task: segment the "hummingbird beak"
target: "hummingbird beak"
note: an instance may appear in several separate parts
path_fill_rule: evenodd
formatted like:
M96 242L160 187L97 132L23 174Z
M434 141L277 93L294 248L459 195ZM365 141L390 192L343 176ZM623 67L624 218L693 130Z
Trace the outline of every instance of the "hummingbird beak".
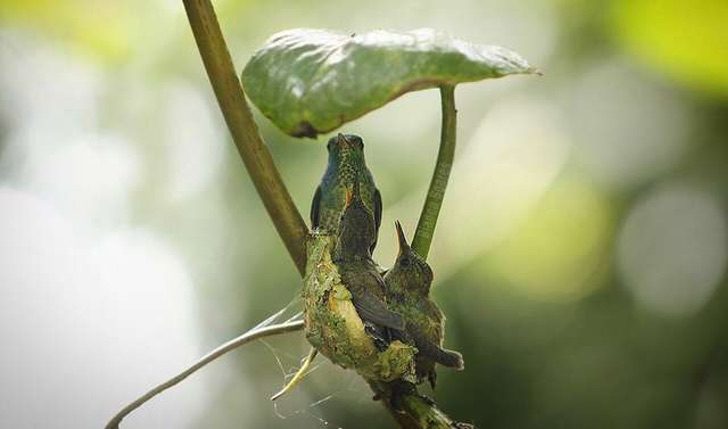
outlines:
M345 135L341 133L338 133L337 138L337 143L341 146L349 147L351 146L351 142L347 139Z
M397 220L396 222L395 220L395 225L398 237L399 245L399 255L403 254L406 250L407 251L410 247L405 236L400 222Z

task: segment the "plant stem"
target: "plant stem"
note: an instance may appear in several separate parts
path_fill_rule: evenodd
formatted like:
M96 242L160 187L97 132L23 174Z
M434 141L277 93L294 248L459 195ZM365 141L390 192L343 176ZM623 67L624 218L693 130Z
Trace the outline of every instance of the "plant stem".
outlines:
M269 152L263 141L245 98L244 92L236 73L213 8L209 0L183 0L190 24L201 56L221 110L239 153L258 193L264 205L298 270L303 275L305 268L305 241L308 229L285 186Z
M413 240L412 247L422 258L427 259L432 239L452 167L456 143L456 120L457 112L454 99L454 85L444 85L440 88L441 96L442 118L440 146L436 163L430 185Z
M106 429L112 429L117 428L123 419L133 411L157 395L179 383L192 374L223 355L243 345L260 338L301 330L303 329L303 321L294 321L251 330L236 338L225 343L208 353L192 365L177 375L153 388L117 413L106 425Z
M309 353L302 363L300 368L282 389L270 397L270 401L274 401L278 399L282 396L293 390L305 377L309 373L308 371L310 367L318 353L317 349L312 347L309 352Z

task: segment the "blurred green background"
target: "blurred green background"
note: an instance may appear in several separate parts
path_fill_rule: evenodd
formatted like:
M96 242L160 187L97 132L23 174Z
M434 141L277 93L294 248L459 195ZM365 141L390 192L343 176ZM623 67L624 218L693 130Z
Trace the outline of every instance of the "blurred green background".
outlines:
M448 316L446 345L464 352L465 372L441 370L435 398L455 417L489 428L728 428L728 140L728 3L722 0L651 0L417 1L222 1L214 3L238 71L258 45L274 32L292 27L320 27L348 31L433 27L473 42L498 44L515 50L546 72L543 77L515 77L458 86L459 148L430 258L435 274L434 294ZM294 299L301 282L252 188L223 123L179 1L0 1L0 341L0 427L98 427L125 403ZM294 393L273 406L268 400L309 349L301 334L291 334L233 352L130 416L125 427L246 428L391 428L391 420L358 377L319 358L319 366ZM439 135L439 95L431 89L405 96L341 129L364 137L368 161L383 194L385 211L376 259L388 266L395 256L394 219L400 219L411 236L435 160ZM316 141L290 139L258 115L260 127L303 214L326 164L325 135Z

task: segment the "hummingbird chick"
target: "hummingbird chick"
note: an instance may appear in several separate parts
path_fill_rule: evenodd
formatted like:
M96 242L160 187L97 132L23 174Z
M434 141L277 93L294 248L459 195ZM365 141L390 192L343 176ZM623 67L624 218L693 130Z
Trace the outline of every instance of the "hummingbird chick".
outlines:
M340 216L340 225L338 235L338 242L334 251L333 261L336 266L344 286L348 289L352 296L352 302L359 316L381 345L385 347L389 337L386 328L402 331L406 325L402 316L388 309L386 301L385 284L376 264L372 259L370 251L376 237L376 226L374 217L364 202L360 192L359 181L355 179L351 190L345 190L344 208Z
M415 359L417 376L420 381L426 377L434 389L436 381L435 363L460 370L464 368L463 356L455 351L443 349L445 315L429 296L430 287L433 280L433 273L428 263L412 249L407 241L399 221L395 222L399 244L399 251L395 264L384 276L387 300L390 309L402 315L406 322L406 333L410 340L419 349Z
M382 203L380 192L376 187L373 177L366 165L363 150L363 142L361 138L355 135L347 134L339 134L329 140L327 145L328 155L328 162L326 170L314 195L310 211L311 229L320 228L335 236L338 232L341 214L344 209L347 189L351 189L356 180L360 183L361 200L367 208L374 221L374 228L373 241L370 248L372 253L376 245L378 231L381 223Z

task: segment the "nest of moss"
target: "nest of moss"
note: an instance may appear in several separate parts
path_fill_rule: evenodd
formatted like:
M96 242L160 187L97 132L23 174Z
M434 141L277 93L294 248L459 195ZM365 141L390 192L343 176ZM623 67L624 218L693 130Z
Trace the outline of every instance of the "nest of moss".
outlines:
M307 242L307 262L303 291L305 334L312 346L334 363L344 368L354 369L367 380L388 382L399 379L411 381L416 380L414 365L415 348L397 340L391 342L385 350L379 351L368 333L351 300L351 294L342 282L331 256L335 238L329 235L316 232L311 235Z

